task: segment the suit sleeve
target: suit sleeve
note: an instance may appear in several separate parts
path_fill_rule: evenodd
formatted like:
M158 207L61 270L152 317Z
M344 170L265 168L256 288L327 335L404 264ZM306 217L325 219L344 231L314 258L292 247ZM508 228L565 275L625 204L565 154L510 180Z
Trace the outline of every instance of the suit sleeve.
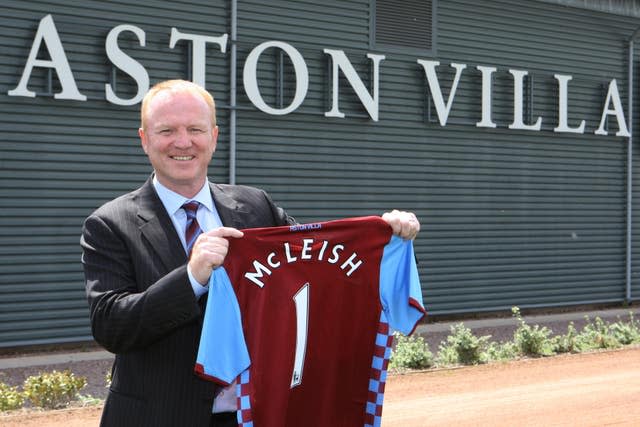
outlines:
M124 224L129 223L124 214L110 220L95 214L85 220L81 241L83 251L82 260L85 273L87 297L89 302L92 332L97 342L112 353L121 353L143 349L200 315L201 311L189 284L186 265L177 268L158 278L149 272L158 269L157 260L145 259L145 254L140 248L144 246ZM146 277L150 280L148 284L144 283Z
M404 240L397 236L392 236L390 242L385 246L380 271L380 297L384 312L391 328L406 335L410 335L425 314L425 310L423 306L421 288L413 248L413 242Z
M269 194L263 191L264 196L266 200L268 206L270 207L272 215L274 219L274 226L282 226L298 224L294 217L289 216L284 209L275 204Z

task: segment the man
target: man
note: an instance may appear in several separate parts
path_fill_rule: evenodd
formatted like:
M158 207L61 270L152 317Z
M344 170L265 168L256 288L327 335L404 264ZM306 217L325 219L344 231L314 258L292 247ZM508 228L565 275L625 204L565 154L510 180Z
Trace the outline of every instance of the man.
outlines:
M202 325L208 282L213 270L222 265L228 250L228 239L243 237L239 229L293 224L295 220L274 204L266 192L250 187L212 184L207 179L207 168L216 147L218 133L213 97L195 83L173 79L154 86L144 98L141 110L140 141L155 171L141 188L105 204L86 219L81 240L88 301L90 306L92 332L97 342L116 355L112 373L112 382L102 416L101 426L220 426L235 425L235 400L232 393L216 389L214 384L195 375L194 368ZM396 234L406 239L414 239L420 224L412 213L394 211L383 215ZM184 205L196 200L199 205Z

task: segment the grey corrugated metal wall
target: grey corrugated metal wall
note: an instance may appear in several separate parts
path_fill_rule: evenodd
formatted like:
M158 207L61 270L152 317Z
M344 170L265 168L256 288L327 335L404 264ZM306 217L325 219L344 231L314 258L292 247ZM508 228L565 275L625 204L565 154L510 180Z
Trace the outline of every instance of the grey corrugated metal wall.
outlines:
M146 46L142 47L132 33L122 33L120 44L122 49L146 67L152 81L186 76L189 45L184 40L170 50L169 43L172 25L184 32L206 34L227 32L228 18L225 1L215 5L205 0L186 3L146 0L133 5L126 2L78 1L25 2L8 0L3 3L0 21L0 37L3 46L0 58L0 190L2 195L0 202L0 347L30 344L82 341L91 339L80 259L79 235L84 218L101 204L115 196L136 188L147 178L151 170L138 142L139 106L123 107L106 102L104 85L109 82L112 68L105 54L105 41L109 30L120 24L136 25L146 32ZM15 88L24 67L40 20L48 14L52 15L80 92L89 98L86 102L53 99L50 95L31 98L7 96L7 92ZM227 103L228 57L212 48L208 53L208 61L220 65L208 68L208 81L222 103ZM218 180L226 179L226 143L221 138L221 154L211 177ZM135 95L131 78L119 72L118 95L126 99ZM45 73L36 69L29 88L40 92L46 88L38 77ZM222 114L220 126L226 127L226 115ZM39 58L47 58L42 50Z
M636 39L634 45L634 62L633 66L634 80L633 97L634 103L633 108L634 116L633 120L632 169L632 224L631 275L630 292L632 301L636 301L640 300L640 125L637 112L640 112L640 82L638 78L640 71L640 44ZM635 19L636 28L640 28L640 19Z
M435 49L430 56L412 50L370 47L369 33L371 1L245 1L238 1L238 36L237 183L265 187L280 204L302 221L381 213L391 207L416 211L424 226L416 245L427 307L432 314L504 309L512 306L552 306L591 302L623 301L625 264L626 143L625 138L595 136L609 79L616 78L626 106L626 39L639 23L634 18L538 2L446 0L438 3ZM169 48L170 29L216 36L229 32L229 1L195 2L146 1L133 5L117 2L5 2L0 33L5 48L0 59L0 174L2 195L0 221L0 346L84 340L90 338L79 258L78 236L83 218L102 202L138 186L151 171L137 141L138 107L119 107L104 101L104 87L112 71L103 49L107 31L119 24L133 24L146 31L147 45L141 48L136 38L124 39L120 47L145 66L153 82L172 77L187 77L188 43ZM257 44L276 39L298 48L309 68L310 88L302 107L287 116L273 116L255 110L242 89L242 66L247 55ZM17 84L40 18L52 12L80 91L89 97L87 102L5 96ZM387 55L380 67L380 121L372 122L344 78L340 80L340 110L347 116L343 119L323 117L330 108L330 62L323 49L343 49L369 89L371 67L366 52ZM218 103L221 140L211 170L212 180L227 181L229 55L212 48L207 53L207 88L212 90ZM446 127L427 117L425 76L416 59L440 60L438 75L446 98L452 79L451 62L467 64ZM533 118L543 116L542 132L511 130L513 80L507 69L527 70L533 78ZM585 135L553 133L557 120L557 85L552 74L570 74L569 124L586 119ZM495 66L493 116L497 129L479 128L481 81L476 65ZM267 102L275 106L277 56L264 53L259 67L260 89ZM634 296L640 295L640 233L634 228ZM291 100L291 68L284 58L284 104ZM118 76L121 97L134 94L127 77ZM635 175L635 213L640 214L640 173ZM640 165L640 150L636 141L634 162Z
M430 210L435 217L427 256L431 269L431 280L427 281L429 299L442 311L502 309L510 305L546 306L621 300L624 292L625 204L625 139L592 135L599 122L604 96L602 86L617 77L621 93L625 87L625 36L633 31L634 20L531 2L512 9L513 2L440 2L438 59L444 63L459 62L496 66L504 74L510 68L528 70L533 77L533 118L543 115L542 132L512 131L504 129L511 121L510 77L496 78L496 87L495 119L500 130L470 132L462 128L460 134L438 129L443 147L454 147L439 164L444 170L434 179ZM578 118L586 119L585 135L552 133L557 121L557 92L553 73L572 74L570 104L572 126ZM459 122L474 123L479 117L458 107L453 115ZM478 100L477 87L465 87L469 105ZM493 29L479 37L483 29Z
M245 56L252 47L267 39L289 40L304 56L310 69L310 95L297 113L265 122L262 112L244 111L239 115L238 181L269 188L277 199L305 220L375 213L392 206L416 211L423 221L424 235L416 242L428 308L434 313L506 309L511 306L549 306L623 300L625 290L626 140L616 136L595 136L608 83L616 77L622 97L626 92L626 38L634 30L635 19L533 2L518 5L505 1L449 1L438 3L437 59L444 65L437 70L446 96L454 74L446 65L455 62L467 64L446 128L424 120L425 76L418 67L415 52L375 51L387 55L381 66L380 122L371 123L346 84L341 85L341 107L346 119L327 119L321 114L331 108L324 95L330 79L324 47L343 49L364 77L371 70L367 58L368 2L350 2L348 11L331 2L317 11L303 2L254 2L240 2L239 42ZM542 132L510 131L513 111L513 80L507 69L527 70L533 79L533 118L543 116ZM585 118L587 125L584 135L553 133L557 121L557 85L553 73L570 74L570 126ZM499 128L494 130L475 128L480 118L480 73L474 69L476 65L496 66L493 117ZM240 96L241 106L250 104ZM618 130L613 122L611 134Z

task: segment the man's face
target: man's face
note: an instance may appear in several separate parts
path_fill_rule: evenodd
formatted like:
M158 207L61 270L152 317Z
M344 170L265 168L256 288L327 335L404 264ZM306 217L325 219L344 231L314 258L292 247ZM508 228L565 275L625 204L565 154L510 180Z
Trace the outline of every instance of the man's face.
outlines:
M192 197L203 187L207 174L207 167L216 148L218 128L212 124L210 109L202 97L194 93L186 92L176 93L167 91L160 93L153 98L148 108L144 127L139 130L142 146L149 158L158 179L164 186L186 197Z

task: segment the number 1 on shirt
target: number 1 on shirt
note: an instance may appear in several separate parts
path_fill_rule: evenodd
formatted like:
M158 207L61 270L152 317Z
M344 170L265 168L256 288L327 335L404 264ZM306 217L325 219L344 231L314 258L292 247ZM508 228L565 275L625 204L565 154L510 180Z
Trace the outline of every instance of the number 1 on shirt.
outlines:
M293 298L295 304L296 318L296 342L294 363L291 383L290 388L293 388L301 384L307 343L308 329L309 288L309 283L305 283L298 291Z

